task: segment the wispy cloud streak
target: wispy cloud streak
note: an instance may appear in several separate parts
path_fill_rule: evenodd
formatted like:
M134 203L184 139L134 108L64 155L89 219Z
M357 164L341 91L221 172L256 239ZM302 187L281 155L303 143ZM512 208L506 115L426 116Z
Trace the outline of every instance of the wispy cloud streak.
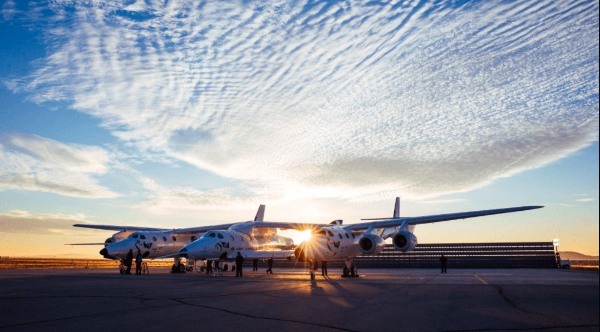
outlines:
M0 232L9 233L19 233L41 235L80 235L83 233L88 233L72 227L72 224L85 222L86 216L81 214L74 215L54 214L35 214L27 211L14 210L0 213Z
M7 189L42 191L54 193L66 196L86 198L113 198L119 195L100 184L96 177L108 172L109 155L106 151L98 147L66 144L38 136L18 134L7 134L0 137L0 161L0 190Z

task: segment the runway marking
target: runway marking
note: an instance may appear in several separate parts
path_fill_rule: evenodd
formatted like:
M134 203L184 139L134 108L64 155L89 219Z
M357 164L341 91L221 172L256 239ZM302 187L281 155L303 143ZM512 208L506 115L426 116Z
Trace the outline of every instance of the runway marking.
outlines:
M482 284L487 285L488 285L488 283L478 275L476 274L474 274L474 277L479 280Z

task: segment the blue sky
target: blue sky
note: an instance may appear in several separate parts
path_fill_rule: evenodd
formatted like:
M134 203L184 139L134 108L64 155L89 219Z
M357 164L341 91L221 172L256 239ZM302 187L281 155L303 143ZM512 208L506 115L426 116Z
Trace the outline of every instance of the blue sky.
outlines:
M324 222L335 219L355 222L362 218L391 214L394 197L402 196L402 215L410 216L535 204L545 204L545 209L509 215L421 226L415 232L422 242L545 241L561 238L561 249L598 255L598 1L489 2L485 1L434 2L360 2L246 1L189 3L153 1L55 1L43 2L1 1L0 12L0 255L97 255L97 248L67 247L64 243L101 241L111 233L74 229L75 222L183 227L251 219L259 204L266 204L269 220Z

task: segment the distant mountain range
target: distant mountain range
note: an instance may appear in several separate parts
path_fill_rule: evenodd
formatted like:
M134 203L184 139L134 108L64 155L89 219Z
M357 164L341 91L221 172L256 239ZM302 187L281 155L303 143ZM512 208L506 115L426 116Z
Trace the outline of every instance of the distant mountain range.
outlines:
M560 256L562 260L568 259L571 260L593 260L597 261L599 260L599 256L591 256L571 251L558 251L560 252Z

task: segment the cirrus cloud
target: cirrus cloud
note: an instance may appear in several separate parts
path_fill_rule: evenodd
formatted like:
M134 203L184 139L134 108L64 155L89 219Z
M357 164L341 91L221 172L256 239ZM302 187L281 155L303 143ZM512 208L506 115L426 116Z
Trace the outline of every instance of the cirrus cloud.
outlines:
M277 2L161 3L138 1L134 3L73 1L52 3L47 32L53 43L51 51L25 85L13 81L6 85L32 92L36 101L70 100L75 109L100 118L116 137L145 151L157 151L220 175L261 185L259 190L283 195L368 196L402 192L403 197L422 197L469 190L528 169L539 167L580 149L598 139L598 1L578 1L427 3L412 1L398 3L324 2Z

